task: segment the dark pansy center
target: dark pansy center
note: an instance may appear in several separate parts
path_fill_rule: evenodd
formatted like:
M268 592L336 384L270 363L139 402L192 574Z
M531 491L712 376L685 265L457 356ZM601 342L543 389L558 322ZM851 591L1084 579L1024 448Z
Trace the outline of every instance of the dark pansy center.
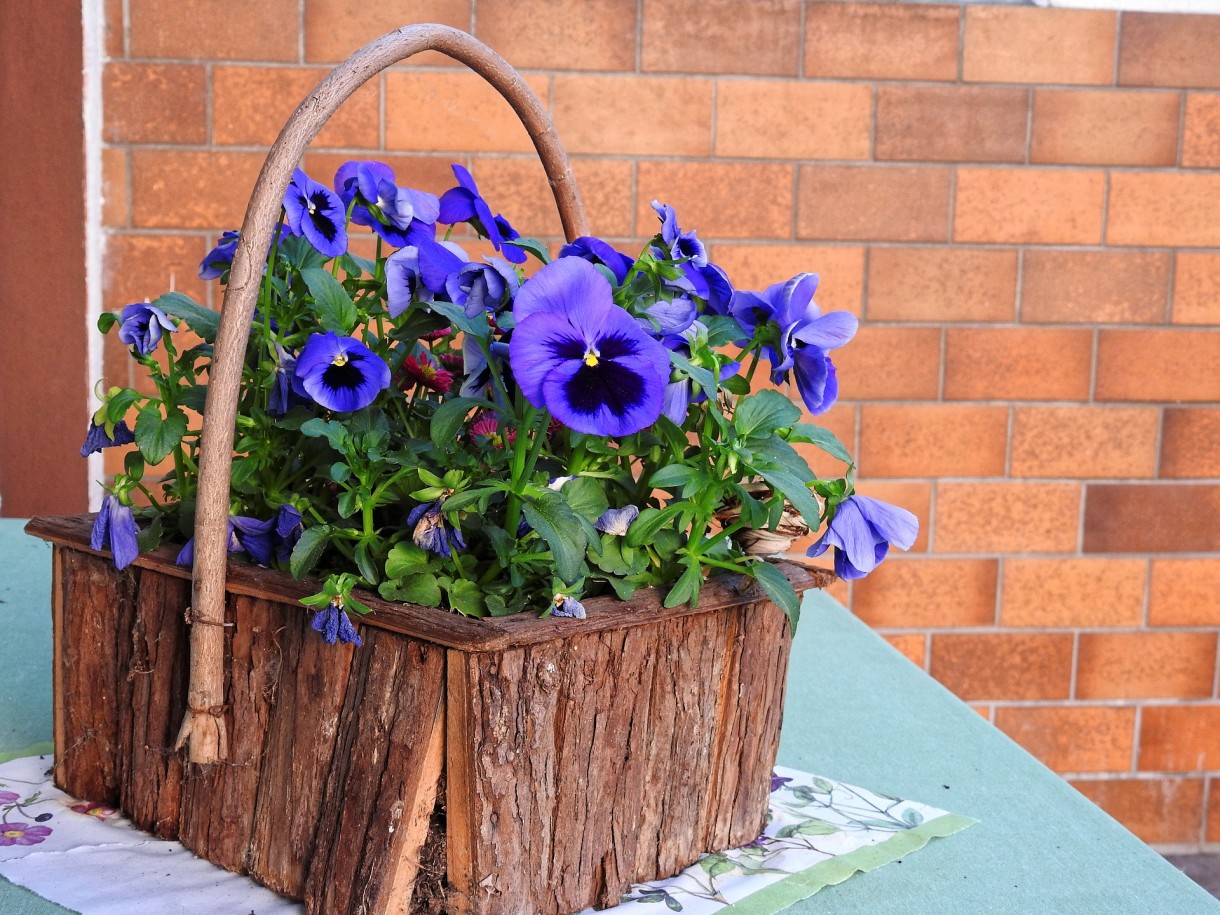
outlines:
M321 191L317 191L308 197L308 208L311 219L315 227L328 241L333 241L337 234L338 228L336 224L326 213L330 203L325 193Z
M347 358L342 363L334 362L326 368L323 374L323 382L327 387L337 390L342 389L351 390L359 387L367 381L358 364L362 356L356 354L347 354Z
M583 414L594 414L604 407L616 416L622 416L640 403L645 389L644 379L636 372L614 361L602 357L595 366L584 363L576 374L565 386L565 393L573 409Z

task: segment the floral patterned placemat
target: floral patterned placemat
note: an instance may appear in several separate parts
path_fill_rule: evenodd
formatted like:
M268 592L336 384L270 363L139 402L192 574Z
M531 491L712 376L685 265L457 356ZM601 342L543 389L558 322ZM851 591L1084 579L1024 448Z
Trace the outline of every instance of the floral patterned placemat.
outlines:
M0 875L50 900L88 915L163 915L180 912L195 915L227 915L239 911L256 915L301 915L303 907L194 856L179 843L155 839L135 830L111 808L77 801L54 787L50 777L51 756L20 757L0 764ZM976 821L913 801L905 800L779 766L772 782L771 818L763 836L742 848L710 854L676 877L631 887L614 915L652 915L666 911L698 915L771 915L824 888L913 853L935 837L949 836Z

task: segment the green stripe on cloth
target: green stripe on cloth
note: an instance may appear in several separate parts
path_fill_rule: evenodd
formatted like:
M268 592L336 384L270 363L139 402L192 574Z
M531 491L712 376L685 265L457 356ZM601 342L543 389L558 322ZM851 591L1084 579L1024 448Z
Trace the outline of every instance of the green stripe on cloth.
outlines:
M734 915L773 915L829 886L841 883L856 873L870 871L895 861L924 847L932 839L950 836L979 822L969 817L948 814L914 828L896 833L882 843L857 849L819 863L808 869L762 889L723 910Z
M44 741L29 746L22 749L11 751L0 751L0 763L6 762L14 759L26 757L49 755L53 753L54 749L53 743L49 741Z

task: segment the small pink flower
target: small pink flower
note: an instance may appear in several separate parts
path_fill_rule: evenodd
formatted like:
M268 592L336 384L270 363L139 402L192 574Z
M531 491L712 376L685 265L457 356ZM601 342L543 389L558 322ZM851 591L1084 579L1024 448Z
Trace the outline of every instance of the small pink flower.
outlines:
M418 384L442 394L448 393L452 387L453 374L449 371L426 359L418 360L413 356L408 356L401 367L407 383L404 387L408 388Z
M92 816L102 820L112 816L116 813L115 809L104 805L90 802L81 802L70 807L71 810L80 814Z
M5 822L0 824L0 846L29 846L43 842L52 832L51 828L22 822L12 823Z

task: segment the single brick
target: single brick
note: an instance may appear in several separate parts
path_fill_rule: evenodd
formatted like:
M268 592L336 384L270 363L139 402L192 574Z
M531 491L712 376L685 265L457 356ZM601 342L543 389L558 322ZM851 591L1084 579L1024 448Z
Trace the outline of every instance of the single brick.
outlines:
M1113 79L1117 16L1112 12L1084 10L1058 10L1008 6L966 6L963 54L963 79L968 82L1062 83L1069 84L1110 84Z
M205 102L205 70L202 65L121 63L108 63L105 68L103 82L105 128L103 134L105 141L116 143L152 143L203 144L207 138Z
M857 457L861 473L871 477L971 477L1004 475L1009 409L1003 406L968 406L948 404L877 405L862 406L860 451Z
M640 161L637 171L637 232L653 232L658 224L650 202L656 199L675 207L680 223L684 228L697 230L702 238L786 239L791 237L792 199L792 167L788 165L709 162L676 162Z
M1220 325L1220 254L1209 252L1193 252L1181 251L1176 253L1176 263L1172 309L1172 323L1179 324Z
M533 145L516 114L499 92L480 76L471 72L405 72L389 72L385 77L386 109L385 141L388 148L421 151L533 152ZM544 99L549 95L549 77L528 73L521 78L535 94Z
M1142 623L1147 562L1141 559L1077 558L1030 558L1006 557L1001 602L1001 624L1010 627L1064 628L1135 627Z
M882 634L887 642L920 669L924 669L926 650L926 637L918 634Z
M160 149L134 149L131 154L132 196L132 224L138 227L197 228L210 230L239 227L264 157L262 153L195 151Z
M153 299L170 289L182 292L201 302L205 296L207 284L198 277L198 265L210 246L202 236L175 235L130 234L119 233L108 234L103 279L103 305L108 310L119 310L127 304Z
M1088 398L1093 333L1084 329L1019 327L1005 328L952 328L948 329L945 362L945 400L1084 400Z
M644 0L641 66L644 71L699 73L738 73L781 76L796 75L798 71L801 7L800 0L754 0L745 11L737 0Z
M1095 397L1099 400L1154 401L1220 401L1220 339L1220 328L1193 329L1141 330L1107 329L1100 331L1098 351Z
M947 483L938 484L933 535L933 550L939 553L973 553L1076 552L1078 538L1080 486L1075 484L998 482L992 483Z
M844 347L833 351L832 359L837 368L841 398L849 400L936 400L939 384L941 341L940 329L932 327L892 327L865 325L857 333L856 337Z
M477 5L476 36L519 69L634 70L637 50L637 0L515 0L511 3L481 3Z
M344 60L356 50L380 36L410 23L439 23L470 32L472 24L471 0L380 0L376 4L360 0L310 0L304 5L305 59L310 62L333 63ZM450 59L438 53L426 52L409 59L412 64L451 64ZM515 65L525 66L510 58ZM485 14L480 9L480 21Z
M1203 798L1203 779L1123 779L1072 781L1072 786L1112 816L1144 842L1162 844L1198 843L1200 838Z
M1111 175L1108 217L1106 227L1106 242L1111 245L1203 247L1220 245L1220 221L1216 215L1216 200L1220 198L1220 175L1177 172L1132 172L1116 171Z
M1022 89L951 86L883 86L877 89L875 158L882 160L979 162L1022 162L1025 158L1029 91Z
M992 626L995 620L997 561L992 559L939 559L902 557L888 560L867 577L855 583L853 611L872 627L903 629L912 628L924 629Z
M1154 626L1220 626L1220 602L1215 598L1220 592L1220 558L1195 558L1183 559L1168 557L1153 559L1149 597L1148 624Z
M964 701L999 699L1008 700L1067 699L1069 694L1072 660L1072 638L1071 634L996 633L974 634L933 634L930 674Z
M1086 498L1084 551L1091 553L1157 553L1208 552L1220 550L1220 529L1214 521L1220 512L1220 485L1175 483L1159 484L1097 484L1088 484Z
M1220 478L1220 407L1166 407L1164 413L1164 426L1162 438L1160 476L1167 478Z
M276 68L221 65L213 68L212 115L214 144L270 146L293 111L327 73L326 69L308 68ZM311 144L316 147L375 148L379 145L380 101L379 81L373 79L359 89L339 107Z
M1030 162L1090 165L1173 166L1177 160L1180 99L1177 92L1134 92L1118 90L1073 90L1039 89L1035 91Z
M819 273L819 279L816 300L823 312L844 310L860 315L864 269L864 248L854 246L822 246L807 244L741 244L719 243L712 247L711 259L725 270L736 289L760 290L804 272Z
M1043 478L1126 478L1155 477L1157 465L1158 410L1154 407L1105 407L1080 404L1066 407L1044 406L1020 406L1015 409L1010 475L1014 477Z
M298 57L299 27L299 0L264 0L242 6L240 15L235 15L232 3L227 0L194 0L186 4L179 0L129 0L130 53L133 58L174 58L204 60L241 60L296 61Z
M1192 88L1220 88L1220 60L1215 50L1220 44L1220 19L1213 15L1169 15L1135 12L1123 13L1118 78L1119 85L1178 86Z
M1146 771L1191 772L1220 769L1220 705L1190 705L1186 706L1145 706L1142 714L1139 757L1139 770Z
M129 215L129 206L127 188L127 158L128 154L126 150L106 147L102 150L103 196L102 224L108 227L122 227L128 225Z
M857 479L857 490L863 495L878 499L903 508L915 515L919 525L915 541L911 548L910 553L927 553L928 535L931 522L931 501L932 483L928 481L911 481L878 479L870 477L862 481ZM899 556L899 553L891 551L890 556ZM817 471L820 465L811 464Z
M865 84L834 84L788 81L724 80L717 85L715 154L720 156L807 159L869 159L872 110L872 90ZM662 117L674 119L672 111ZM620 120L614 129L622 129Z
M996 710L995 725L1055 772L1092 772L1127 771L1130 767L1135 736L1135 709L1131 707L1001 707Z
M953 80L957 78L960 11L956 5L912 5L836 2L811 2L806 6L804 75L808 77L831 77L927 80Z
M801 166L799 176L797 237L837 240L942 241L947 239L950 190L950 170L939 167L850 166Z
M961 168L957 171L953 239L960 242L1051 244L1098 244L1101 239L1105 174L1099 171L1011 168Z
M711 151L711 133L713 84L711 79L614 75L610 76L560 75L555 78L553 116L557 131L569 152L641 155L664 155L706 157Z
M1215 671L1217 640L1215 632L1160 632L1086 632L1080 634L1076 697L1084 699L1169 698L1185 699L1211 697Z
M1156 251L1076 251L1029 249L1024 254L1021 305L1021 320L1027 323L1164 323L1171 262L1169 253Z
M867 314L870 320L942 322L963 321L1012 321L1014 316L1017 269L1017 253L1013 250L942 247L873 247L869 253Z
M1215 168L1220 167L1220 95L1193 92L1187 94L1182 149L1182 165L1186 167Z

